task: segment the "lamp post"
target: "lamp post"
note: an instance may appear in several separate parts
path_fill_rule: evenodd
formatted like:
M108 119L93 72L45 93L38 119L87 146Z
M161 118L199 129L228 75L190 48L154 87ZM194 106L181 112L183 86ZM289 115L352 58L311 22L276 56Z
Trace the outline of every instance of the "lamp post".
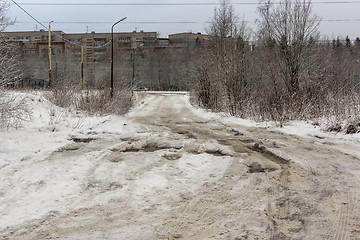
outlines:
M48 39L48 47L49 63L49 87L51 87L52 76L51 61L51 23L54 21L51 21L50 23L49 21L48 36L49 34Z
M113 77L113 61L114 53L113 55L114 50L113 41L114 43L113 34L113 30L114 26L123 21L127 18L125 17L123 18L112 25L111 32L111 78L110 95L112 99L113 95L114 82Z

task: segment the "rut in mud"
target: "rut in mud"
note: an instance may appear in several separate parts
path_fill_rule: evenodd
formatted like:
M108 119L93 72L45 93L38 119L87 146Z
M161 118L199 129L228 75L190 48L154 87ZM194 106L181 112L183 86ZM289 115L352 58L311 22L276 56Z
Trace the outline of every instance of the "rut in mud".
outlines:
M74 191L57 199L58 205L38 219L29 219L1 230L0 237L14 239L233 239L360 239L360 204L358 183L359 179L360 163L356 156L341 151L335 142L331 145L319 139L306 139L258 128L247 128L237 124L224 124L216 118L201 116L190 106L184 94L151 94L149 100L129 114L129 122L139 125L136 134L93 132L73 137L73 142L36 163L38 167L46 166L48 173L40 177L35 192L45 191L48 184L57 184L51 181L51 174L58 173L73 179ZM28 171L26 164L13 175Z

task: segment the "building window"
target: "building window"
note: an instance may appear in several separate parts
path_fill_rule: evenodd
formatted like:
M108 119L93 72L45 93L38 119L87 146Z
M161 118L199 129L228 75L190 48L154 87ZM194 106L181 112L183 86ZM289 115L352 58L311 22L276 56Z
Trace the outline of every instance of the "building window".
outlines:
M81 38L70 38L69 41L72 42L80 42L81 40Z
M151 37L145 37L144 40L144 42L154 42L157 40L155 38Z
M24 49L23 52L24 55L36 55L37 53L36 49Z
M94 47L100 47L105 45L106 43L106 38L94 38Z
M120 39L119 37L119 42L123 43L127 43L131 42L131 38L129 37L121 37Z

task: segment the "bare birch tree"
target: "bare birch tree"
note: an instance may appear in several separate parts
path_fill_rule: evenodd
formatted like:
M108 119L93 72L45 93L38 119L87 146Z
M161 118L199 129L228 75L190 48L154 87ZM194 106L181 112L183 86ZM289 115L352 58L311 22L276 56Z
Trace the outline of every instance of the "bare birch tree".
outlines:
M220 7L215 9L207 31L211 38L210 48L203 49L201 55L203 62L198 61L198 67L194 77L199 82L198 86L201 86L199 94L201 100L204 105L215 110L224 110L228 111L233 115L237 115L246 84L246 51L249 49L247 39L247 30L245 22L241 22L229 0L220 0ZM203 58L207 58L206 62Z
M6 27L13 23L10 20L7 15L8 8L9 6L7 2L3 0L0 0L0 127L17 127L21 124L22 120L29 119L30 113L26 107L24 103L24 98L17 97L14 95L8 94L4 89L5 87L14 86L20 79L21 75L21 71L19 68L19 58L18 60L19 52L17 47L7 42L5 38L3 33Z
M320 19L318 16L312 13L311 1L301 0L281 0L279 3L275 4L270 0L262 2L259 8L260 18L258 22L261 35L267 45L276 45L272 48L274 57L278 62L280 67L282 78L289 93L292 96L296 95L300 88L300 82L301 74L304 69L308 52L307 53L308 45L312 39L318 39L318 30Z
M21 75L21 71L19 67L19 59L18 48L15 46L5 42L1 42L3 43L0 43L0 86L1 88L9 86L14 86L20 79Z
M13 45L7 42L5 38L3 33L7 26L11 25L13 22L8 18L7 13L9 5L6 1L0 0L0 87L2 88L6 86L15 84L19 80L21 75L21 71L20 71L18 62L19 62L18 55L19 57L18 50L18 46Z

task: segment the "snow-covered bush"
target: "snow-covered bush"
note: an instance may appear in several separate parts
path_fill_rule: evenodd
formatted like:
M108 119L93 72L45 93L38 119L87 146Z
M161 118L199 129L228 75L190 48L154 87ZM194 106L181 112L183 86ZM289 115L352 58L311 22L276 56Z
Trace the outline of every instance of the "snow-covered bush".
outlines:
M115 90L112 99L109 94L109 91L103 90L99 90L85 91L78 95L75 100L75 105L78 110L83 110L91 114L118 114L120 115L125 113L129 110L132 105L132 100L131 91L128 89L121 90Z
M0 128L8 128L12 127L17 128L21 126L22 122L30 119L31 117L31 112L27 107L25 100L26 98L23 96L8 92L1 90L0 91Z
M132 105L132 97L131 90L126 88L124 89L115 89L113 97L111 99L109 90L78 90L68 87L64 86L54 88L45 95L48 100L54 104L61 107L67 108L71 108L77 111L84 111L90 114L123 114L127 112Z

